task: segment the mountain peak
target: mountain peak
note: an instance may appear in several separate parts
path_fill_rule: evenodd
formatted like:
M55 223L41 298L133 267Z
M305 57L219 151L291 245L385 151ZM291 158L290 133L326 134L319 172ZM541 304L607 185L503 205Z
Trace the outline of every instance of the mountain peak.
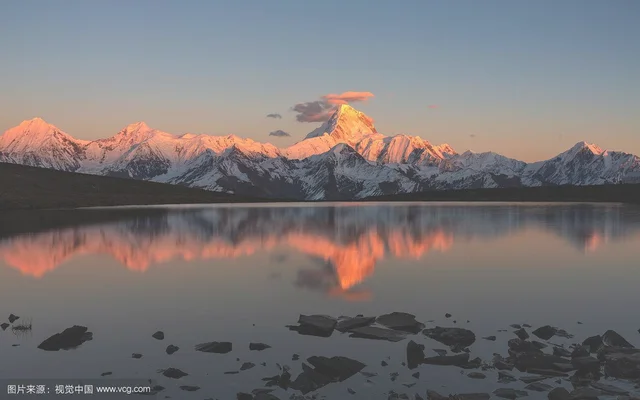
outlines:
M31 119L22 121L20 124L8 130L2 135L3 141L10 141L24 137L31 138L28 140L42 140L47 137L51 136L57 132L61 132L58 128L39 117L36 117Z
M130 124L124 128L124 131L131 132L147 131L152 130L144 121L141 121Z
M306 139L328 135L340 142L353 144L361 140L364 136L377 134L372 118L354 108L347 104L341 104L335 107L335 112L328 121L324 123L317 129L307 135Z
M581 141L577 143L568 151L572 153L573 153L584 150L585 149L589 150L592 153L598 155L602 154L604 151L598 146L594 144L589 143L585 141Z

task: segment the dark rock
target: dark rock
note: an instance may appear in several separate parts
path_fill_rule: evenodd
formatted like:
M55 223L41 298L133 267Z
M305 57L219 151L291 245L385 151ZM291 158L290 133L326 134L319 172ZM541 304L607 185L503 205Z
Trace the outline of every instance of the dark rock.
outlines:
M519 324L511 324L510 327L516 329L520 329L523 327Z
M571 400L571 395L565 388L559 387L552 390L548 393L548 400Z
M538 353L542 354L541 349L535 343L517 338L516 339L512 339L508 341L509 353L513 355L519 353Z
M553 365L554 371L559 371L563 373L569 372L576 369L573 364L555 363Z
M158 371L161 372L164 377L175 379L179 379L185 376L188 376L188 374L178 369L174 368L170 368L163 370Z
M560 357L571 357L572 352L569 350L562 347L554 347L553 350L553 354Z
M462 394L458 394L450 396L450 400L489 400L491 396L487 393L464 393Z
M532 375L528 375L530 376L523 376L519 378L519 380L525 383L531 383L538 382L549 378L546 376Z
M336 356L331 358L314 356L306 360L315 368L313 369L305 364L301 365L303 370L298 376L290 385L292 389L300 391L304 395L325 386L330 383L344 381L362 370L366 366L362 363L345 357Z
M377 318L376 322L390 329L409 333L416 334L420 332L425 326L424 324L417 321L414 315L406 313L400 312L393 312L393 313L382 315Z
M445 318L450 318L452 315L453 314L447 313L445 314Z
M432 349L435 353L441 356L447 355L448 353L448 351L444 349Z
M482 373L478 372L472 372L466 375L469 376L467 377L474 379L485 379L486 377L486 375Z
M532 334L543 340L550 340L554 336L558 336L566 338L571 338L574 336L569 334L565 331L549 325L544 326L539 328L533 331Z
M224 354L228 353L232 351L232 343L228 342L207 342L209 343L204 343L196 345L195 348L196 351L211 353Z
M412 377L416 378L414 379L419 379L420 377L420 372L416 372L412 374Z
M496 339L496 336L486 336L488 337L483 337L483 339L491 341L496 341L497 337Z
M517 329L519 330L514 331L514 334L519 338L524 341L525 340L529 338L529 335L524 328Z
M414 369L418 367L422 362L424 360L425 356L424 352L425 346L421 344L418 344L412 340L407 344L406 355L407 353L407 364L409 369Z
M169 356L170 355L178 351L179 349L179 347L174 345L169 345L168 347L167 345L166 352Z
M509 360L504 359L502 356L496 354L493 359L493 366L497 369L502 371L505 370L513 370L514 366L514 364Z
M312 336L325 337L330 337L332 334L337 324L337 320L332 317L324 315L299 315L298 326L287 326L290 330L298 332L299 334Z
M499 371L498 374L498 382L501 383L509 383L517 381L517 378L515 377L511 374L503 371Z
M605 362L604 370L607 375L608 376L620 379L640 379L640 350L621 347L606 347L598 355L599 359Z
M570 355L572 359L573 358L588 357L590 354L590 348L586 346L582 345L580 345L574 348Z
M427 400L448 400L448 397L442 395L437 392L431 390L427 390L426 394L427 396Z
M462 328L445 328L437 326L434 328L426 329L421 332L426 336L432 339L451 347L455 347L458 349L470 346L475 342L476 338L475 334L470 330Z
M598 351L603 344L602 340L602 336L598 335L594 336L592 336L587 338L582 342L582 346L586 347L587 349L590 353L594 353L598 352Z
M250 362L244 362L240 368L240 371L244 371L255 367L255 364L254 364Z
M579 388L571 392L570 395L572 400L597 400L602 393L598 390L591 388L582 387L584 388Z
M101 375L102 377L107 376L113 375L112 374L112 372L103 372L105 373L101 373Z
M525 328L529 328L533 327L529 324L525 324L527 323L521 325L523 326L521 327Z
M528 371L529 373L541 375L547 377L566 377L567 375L565 367L571 364L562 364L556 363L553 364L554 368L558 368L558 370L554 369L553 370L549 369L534 368L530 368ZM572 365L570 370L574 370L573 369Z
M628 395L629 393L628 391L615 386L602 383L598 382L592 382L591 385L594 388L608 394L623 395Z
M297 354L293 354L292 356L292 360L295 361L299 360L300 356Z
M576 369L581 370L600 370L600 361L592 356L587 356L585 357L576 357L572 358L571 363Z
M423 363L426 364L448 366L462 366L466 365L469 361L469 353L463 353L458 355L448 356L442 356L428 357L424 358Z
M158 340L163 340L165 336L163 331L157 331L151 336L154 338Z
M137 359L139 359L143 357L143 355L139 353L133 353L132 356L132 358Z
M392 372L391 374L390 372L390 380L393 382L395 382L397 379L399 375L400 374L396 372Z
M267 349L272 347L268 345L263 343L250 343L249 346L249 350L252 351L262 351L266 349Z
M362 371L359 373L368 378L369 378L377 376L379 374L375 373L366 371Z
M549 391L553 389L553 387L547 384L540 382L533 382L535 383L528 384L525 388L526 390L530 390L538 392L545 392Z
M383 360L382 362L381 360L381 366L385 367L389 365L388 364L387 362Z
M47 351L52 351L67 350L76 348L85 342L93 339L93 334L89 332L87 327L75 325L75 326L66 329L62 332L54 335L50 337L41 343L37 348Z
M357 328L350 330L350 337L355 338L360 338L378 340L384 340L392 342L398 342L403 340L407 337L404 333L396 331L397 330L368 326Z
M200 387L196 386L192 386L184 385L179 387L181 390L186 391L192 392L200 390Z
M242 392L238 393L237 392L236 399L239 400L254 400L254 396L252 394L244 393L240 393Z
M8 319L10 324L11 323L12 324L20 318L19 316L12 314L11 313Z
M634 346L616 332L612 330L607 330L602 337L602 341L606 346L613 347L634 348Z
M277 397L270 393L266 392L258 392L260 393L256 393L254 400L279 400L281 399Z
M229 375L239 374L239 371L228 371L224 372L224 374Z
M357 393L352 389L350 388L347 388L347 391L348 393L353 395Z
M4 331L11 325L7 323L3 323L1 324L0 325L0 329L2 329Z
M510 388L500 388L493 391L493 394L498 397L507 399L512 400L522 397L528 396L528 392L520 390L518 390Z
M376 321L376 317L352 317L354 318L349 318L338 321L336 325L335 329L343 333L355 328L359 328L371 325L373 323Z
M278 375L270 377L264 378L262 380L267 382L266 386L270 387L273 386L277 386L287 391L291 383L291 375L288 368L282 368L282 372ZM303 369L309 367L303 364Z
M555 366L554 364L567 364L571 362L567 359L549 354L539 353L518 353L514 355L515 359L515 367L519 370L523 372L527 371L531 372L532 369L549 370L554 370Z

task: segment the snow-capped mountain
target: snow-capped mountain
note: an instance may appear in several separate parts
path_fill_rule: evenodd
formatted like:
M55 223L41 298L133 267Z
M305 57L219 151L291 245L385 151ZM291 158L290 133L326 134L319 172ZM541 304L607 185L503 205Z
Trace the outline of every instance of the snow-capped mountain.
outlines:
M632 154L601 149L594 145L583 142L549 160L529 164L494 153L457 152L447 144L435 145L420 137L404 135L386 136L377 131L371 118L347 105L339 105L330 119L307 135L305 139L287 148L280 149L268 143L261 143L232 135L220 136L185 134L178 136L151 128L142 122L129 125L112 137L93 141L78 140L38 118L23 122L0 136L0 161L75 172L124 177L191 186L209 190L272 198L290 198L304 200L333 200L356 199L379 195L432 190L553 185L579 185L616 183L631 175L640 173L640 158Z

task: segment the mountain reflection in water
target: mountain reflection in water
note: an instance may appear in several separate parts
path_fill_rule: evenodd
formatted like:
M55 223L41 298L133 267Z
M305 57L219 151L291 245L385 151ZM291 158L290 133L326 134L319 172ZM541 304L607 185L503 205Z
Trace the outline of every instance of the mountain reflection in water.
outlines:
M41 233L19 236L0 241L0 257L6 265L34 278L41 278L75 256L107 254L132 271L143 272L155 265L178 259L186 260L231 259L251 255L261 251L273 252L272 257L278 258L277 247L284 246L311 257L317 265L304 267L298 273L296 285L355 300L368 298L371 294L354 287L373 274L377 264L384 259L421 258L431 251L448 252L457 241L490 240L529 229L540 229L568 241L579 251L593 251L607 242L621 240L637 234L640 229L640 217L636 209L617 205L540 205L504 204L498 205L413 204L409 205L354 205L299 207L246 207L174 208L159 216L142 216L130 220L98 225L67 228Z

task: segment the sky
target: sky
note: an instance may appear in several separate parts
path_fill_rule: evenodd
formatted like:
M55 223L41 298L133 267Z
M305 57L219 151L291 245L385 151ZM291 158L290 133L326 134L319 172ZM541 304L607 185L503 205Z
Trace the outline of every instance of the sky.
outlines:
M370 2L362 0L310 2L295 0L173 0L45 1L37 0L2 0L0 23L0 132L37 115L78 139L94 139L111 136L132 122L145 121L150 127L173 133L233 134L285 146L301 140L320 123L298 122L294 105L321 100L325 95L364 91L373 95L352 105L373 118L380 133L418 135L436 144L449 143L458 151L493 151L529 162L549 158L583 140L606 148L640 154L640 5L638 0L544 0L528 1L490 0ZM283 118L269 118L267 114L279 114Z

